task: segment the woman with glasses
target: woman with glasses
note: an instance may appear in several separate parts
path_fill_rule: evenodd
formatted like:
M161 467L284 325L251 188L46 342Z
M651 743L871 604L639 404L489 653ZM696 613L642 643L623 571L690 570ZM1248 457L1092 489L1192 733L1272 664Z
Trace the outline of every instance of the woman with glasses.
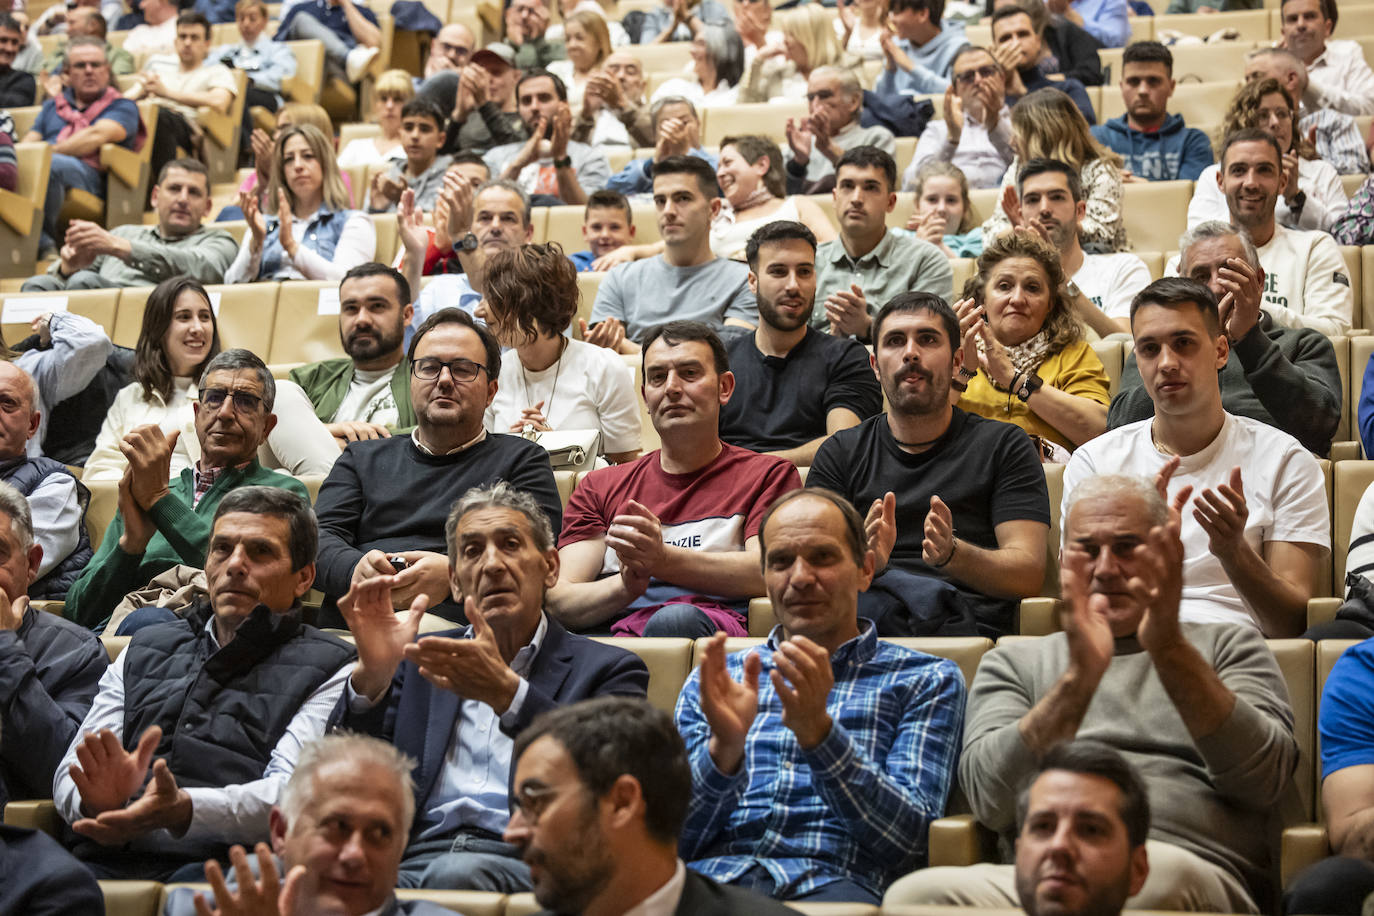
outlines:
M1248 82L1235 96L1224 118L1221 136L1225 137L1239 129L1257 127L1275 138L1282 153L1284 178L1275 207L1275 218L1280 225L1292 229L1329 231L1348 203L1339 175L1330 164L1317 158L1316 150L1299 129L1297 107L1287 90L1271 77ZM1214 164L1199 174L1188 210L1187 224L1190 230L1203 221L1216 220L1230 223L1229 207L1217 180L1219 165Z
M1011 114L1005 99L1005 79L1001 68L990 52L970 45L956 55L951 66L952 81L943 98L943 119L932 120L920 136L911 163L903 174L903 189L915 190L917 172L927 163L942 162L955 166L965 175L969 186L977 188L993 188L998 186L1015 156L1012 141Z
M484 425L489 432L516 433L597 429L600 433L602 453L611 463L623 463L638 458L641 444L641 425L632 369L614 351L565 336L577 310L579 292L576 270L558 244L535 244L492 254L487 267L484 318L502 345L513 349L515 358L503 359L496 396L486 410Z
M198 460L200 448L194 425L199 380L203 366L221 350L215 312L205 288L193 278L177 277L162 281L149 295L135 352L134 381L120 390L109 410L83 474L83 481L119 481L128 463L119 447L126 434L138 427L157 424L165 434L179 433L171 459L170 476L174 477ZM327 473L340 452L337 443L315 414L312 406L300 387L288 381L278 381L274 413L279 420L258 454L264 467L281 468L294 476Z

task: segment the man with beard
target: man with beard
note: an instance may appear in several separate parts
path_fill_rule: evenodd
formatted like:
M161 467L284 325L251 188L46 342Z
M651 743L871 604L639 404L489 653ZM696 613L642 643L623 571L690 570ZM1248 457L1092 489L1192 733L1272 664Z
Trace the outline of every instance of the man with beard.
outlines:
M1074 169L1059 161L1047 159L1032 159L1022 167L1017 177L1018 200L1007 210L1012 227L1033 230L1060 251L1064 276L1071 278L1065 288L1075 313L1083 324L1101 336L1130 331L1129 318L1131 300L1151 279L1148 268L1138 256L1129 252L1089 254L1082 249L1079 239L1079 225L1086 212L1080 177Z
M343 448L348 442L389 436L394 429L409 429L415 425L415 416L410 404L410 365L403 352L404 337L413 315L410 284L397 270L376 262L367 262L349 270L339 286L339 334L346 357L321 361L292 370L289 377L305 391L320 418Z
M631 913L690 916L795 916L796 911L768 898L720 884L686 867L677 854L678 837L691 795L691 776L684 745L671 716L642 701L606 696L566 706L539 717L515 742L510 819L504 838L519 848L532 874L535 899L550 914L620 916Z
M805 483L838 491L858 507L868 507L865 529L879 571L873 587L860 596L860 615L876 621L880 635L978 635L998 637L1011 631L1019 599L1037 594L1042 585L1050 511L1044 474L1031 441L1017 427L971 415L951 406L950 391L953 375L964 365L957 316L944 300L927 293L905 293L887 303L874 320L875 371L889 403L889 411L833 435L818 450Z
M1322 231L1288 229L1278 221L1274 211L1287 178L1279 145L1273 137L1260 128L1244 128L1229 135L1222 141L1217 182L1226 199L1231 224L1247 232L1256 247L1265 276L1262 308L1278 326L1290 328L1308 327L1333 338L1351 330L1354 307L1350 281L1342 254L1330 234ZM1178 255L1173 256L1164 271L1166 277L1178 275Z
M799 466L809 466L818 448L828 436L881 412L881 390L871 371L867 350L857 341L826 334L807 326L816 293L816 238L806 226L794 221L775 221L759 228L747 242L748 282L757 299L760 323L753 335L737 335L726 344L736 385L735 395L721 409L720 432L723 442L786 458Z
M896 234L886 226L886 218L896 205L897 171L893 156L874 146L858 146L842 154L835 168L834 206L840 227L839 238L821 245L816 253L818 273L817 301L810 319L812 326L836 335L853 336L867 343L870 337L872 315L894 296L906 292L927 292L948 300L953 294L953 274L948 261L940 250L925 240Z
M0 15L0 108L6 109L32 105L35 97L36 87L34 75L13 67L14 61L24 42L24 31L19 22L7 13Z
M272 411L277 387L270 372L257 356L246 350L232 348L210 359L199 381L199 399L194 405L200 459L170 482L170 464L178 433L168 436L154 424L134 428L119 445L130 465L118 487L118 511L105 532L99 550L67 593L63 613L68 619L98 629L124 596L177 564L203 568L211 535L211 521L222 499L235 488L258 485L285 489L308 501L308 492L298 479L261 467L255 454L277 421Z
M572 140L573 115L567 101L567 91L562 79L545 70L537 69L526 73L516 85L518 110L530 132L529 140L494 147L485 156L492 176L517 182L528 194L571 205L585 204L590 193L605 187L610 176L609 161L600 149Z

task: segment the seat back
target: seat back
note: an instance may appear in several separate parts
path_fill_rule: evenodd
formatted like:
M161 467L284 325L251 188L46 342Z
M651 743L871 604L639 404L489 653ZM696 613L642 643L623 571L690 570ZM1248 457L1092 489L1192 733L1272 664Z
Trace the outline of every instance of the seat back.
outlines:
M119 636L111 635L100 637L102 644L106 650L109 658L111 662L115 661L119 655L128 645L131 640L132 636Z
M1347 559L1356 509L1365 491L1374 480L1374 461L1344 461L1335 463L1333 471L1333 493L1332 582L1338 594L1343 594ZM1317 594L1331 594L1328 590Z
M1156 34L1166 30L1181 32L1185 34L1204 38L1220 29L1236 29L1242 42L1253 42L1264 41L1270 38L1270 12L1266 9L1221 12L1211 15L1201 16L1194 14L1166 14L1153 17Z
M724 139L731 136L758 135L769 137L781 145L786 142L785 126L788 119L800 119L808 116L808 106L805 99L779 99L763 103L742 103L727 107L716 107L700 111L703 119L701 135L703 145L709 147L719 147Z
M1294 717L1294 735L1299 751L1298 764L1293 777L1302 806L1302 816L1309 821L1313 818L1315 757L1315 719L1316 699L1314 642L1306 639L1270 639L1265 641L1273 653L1283 675Z
M18 342L32 333L31 321L43 313L66 311L86 317L98 324L109 334L113 332L118 301L122 292L118 289L68 291L57 293L9 293L0 298L0 328L6 341Z
M1058 561L1062 532L1061 506L1065 465L1059 464L1047 463L1042 465L1044 471L1049 500L1051 520L1050 528L1046 536L1046 546L1047 556L1044 579L1041 592L1042 596L1057 597L1059 593Z
M1353 301L1352 312L1352 318L1353 326L1358 327L1364 313L1363 262L1361 246L1353 245L1341 245L1340 250L1346 265L1348 279Z
M322 90L325 56L323 43L317 40L298 40L285 42L296 58L297 68L294 76L282 82L282 94L292 101L317 104Z
M632 638L612 637L594 637L597 641L633 652L643 660L650 673L648 699L654 707L671 714L686 678L691 669L693 656L693 644L691 639L647 637Z
M1329 338L1335 354L1340 380L1341 406L1340 417L1333 441L1340 442L1350 438L1350 410L1348 406L1351 402L1351 338L1343 337Z
M1109 382L1109 392L1114 397L1118 390L1125 357L1122 342L1117 340L1104 341L1100 340L1092 343L1092 348L1102 363Z
M1179 236L1186 230L1187 208L1193 192L1193 183L1189 181L1152 181L1148 182L1131 182L1124 185L1122 210L1131 249L1146 251L1171 251L1177 249Z
M544 242L558 242L568 254L586 248L583 242L581 231L584 221L585 208L581 206L556 206L548 208L547 221L544 236Z
M270 353L280 283L256 283L210 286L205 289L210 296L222 349L245 348L263 358ZM152 291L151 287L126 288L121 294L112 339L117 345L128 347L136 346L147 301Z
M345 355L339 339L338 284L333 281L295 281L281 284L273 327L269 363L312 362Z
M154 881L134 881L100 880L99 885L104 899L106 916L157 916L162 902L163 885Z

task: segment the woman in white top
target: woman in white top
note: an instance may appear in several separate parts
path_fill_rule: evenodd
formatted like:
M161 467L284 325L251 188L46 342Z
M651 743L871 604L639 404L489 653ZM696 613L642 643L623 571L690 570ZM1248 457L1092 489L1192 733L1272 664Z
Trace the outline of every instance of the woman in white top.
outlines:
M204 287L192 278L181 276L163 281L153 290L144 309L142 326L135 350L134 381L119 392L109 410L82 476L83 481L119 481L128 465L119 447L124 436L138 426L159 425L165 433L180 432L172 455L170 473L173 478L198 460L201 448L194 427L194 405L198 398L197 381L204 365L221 350L215 315ZM259 450L258 460L266 467L279 467L296 476L327 473L340 452L337 443L317 417L305 393L294 383L279 380L273 412L279 420L265 444Z
M415 95L411 74L403 70L394 69L383 72L376 81L371 121L381 126L381 133L371 137L363 137L350 141L338 156L339 168L378 165L405 158L401 137L401 110Z
M599 430L603 456L614 464L636 459L641 447L641 426L632 370L616 352L564 335L577 311L579 292L576 269L557 243L528 245L494 254L488 259L483 316L503 346L512 348L503 358L496 395L485 414L485 428L490 432Z
M887 0L859 0L851 5L844 0L838 0L837 15L834 26L841 45L849 53L857 55L863 60L882 60L884 56L881 43L882 36L886 30Z
M300 125L280 132L275 143L272 174L265 199L276 203L273 216L260 211L255 195L243 194L239 200L249 227L236 257L224 275L225 284L298 279L315 280L340 280L349 269L376 257L376 232L371 220L360 211L351 210L330 140L311 125Z
M572 13L564 22L565 46L568 59L550 62L546 69L563 81L567 94L567 102L574 113L579 112L583 105L588 78L601 67L612 52L611 40L606 21L598 13L584 11ZM632 146L628 131L620 120L603 105L597 112L594 129L589 144L594 146L608 144Z
M1317 158L1316 150L1299 129L1297 109L1290 94L1275 79L1267 78L1247 83L1235 96L1223 121L1222 138L1242 128L1256 127L1274 136L1282 153L1286 182L1275 205L1275 218L1280 225L1292 229L1329 231L1337 218L1343 214L1348 204L1339 175L1330 164ZM1189 230L1208 219L1230 222L1229 206L1217 182L1219 165L1214 164L1199 174L1188 210L1187 223Z
M699 108L735 105L738 99L739 84L744 72L744 46L741 38L733 29L723 26L703 25L691 41L690 78L675 78L667 80L652 94L651 103L670 96L680 96L686 98Z

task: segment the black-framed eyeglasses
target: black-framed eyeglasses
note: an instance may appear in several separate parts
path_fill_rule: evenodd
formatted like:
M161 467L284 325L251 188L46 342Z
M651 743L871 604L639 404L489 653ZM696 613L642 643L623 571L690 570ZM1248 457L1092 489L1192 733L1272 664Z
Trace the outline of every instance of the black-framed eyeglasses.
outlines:
M808 102L823 101L827 101L834 97L835 93L832 89L824 89L808 93L807 98Z
M978 79L988 79L995 75L1000 69L994 65L986 65L981 67L968 70L955 74L955 81L966 85L971 84Z
M553 800L561 793L558 788L550 786L521 786L511 797L511 806L513 811L521 814L528 826L533 827L537 825L541 816L547 809Z
M468 382L474 380L480 371L486 371L490 376L490 371L487 366L462 358L446 361L431 357L415 359L412 365L412 373L415 378L427 381L433 381L439 378L443 369L447 368L452 379L457 382Z
M223 388L206 388L201 391L199 397L202 404L210 409L219 410L227 400L231 400L236 411L246 413L255 413L263 403L263 399L257 395L242 391L231 392Z

